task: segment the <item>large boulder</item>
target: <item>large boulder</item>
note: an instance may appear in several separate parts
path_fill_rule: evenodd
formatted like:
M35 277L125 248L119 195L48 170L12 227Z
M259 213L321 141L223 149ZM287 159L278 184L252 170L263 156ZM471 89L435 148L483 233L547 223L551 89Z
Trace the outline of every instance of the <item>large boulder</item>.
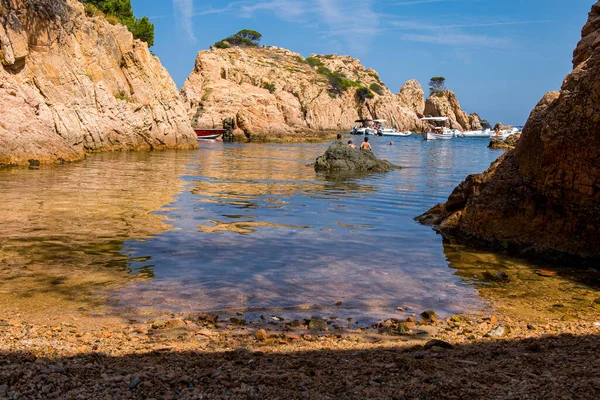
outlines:
M593 7L573 59L574 69L565 79L560 92L547 94L533 111L514 150L505 153L482 174L470 176L454 190L445 204L437 206L420 219L435 224L446 238L474 245L489 246L552 260L574 258L579 261L573 265L598 265L600 259L600 47L596 43L600 28L600 0Z
M373 172L388 172L402 168L387 161L377 158L372 151L355 149L351 148L340 142L334 142L322 156L318 157L314 167L317 172L326 171Z

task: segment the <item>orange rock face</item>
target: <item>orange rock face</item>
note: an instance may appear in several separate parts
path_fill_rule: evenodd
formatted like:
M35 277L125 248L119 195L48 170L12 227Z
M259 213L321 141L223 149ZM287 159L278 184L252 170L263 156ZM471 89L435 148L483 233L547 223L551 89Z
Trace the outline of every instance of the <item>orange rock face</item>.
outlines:
M480 129L481 125L479 121L479 117L475 114L468 116L462 109L453 91L445 90L442 95L439 96L434 94L429 96L426 100L424 114L431 117L449 117L450 128L463 130Z
M442 234L448 238L474 244L489 245L512 249L524 254L547 255L568 255L597 262L600 258L600 46L594 45L600 31L600 1L593 6L574 57L574 70L565 78L561 91L547 94L532 112L516 148L501 157L483 174L470 176L453 191L446 204L433 209L422 218L438 224Z
M346 90L338 93L333 92L326 75L318 72L317 67L309 65L300 54L276 47L244 48L214 49L199 52L194 70L183 86L182 93L187 101L189 115L197 126L207 128L220 127L223 118L234 117L237 132L243 133L248 137L293 137L307 132L348 131L354 126L357 119L383 119L400 130L419 129L421 124L416 113L424 110L423 90L416 81L409 81L399 94L393 94L380 80L376 72L361 65L358 60L344 56L311 56L328 69L339 73L354 84ZM374 98L363 100L356 93L360 86L370 88Z
M31 159L41 163L81 159L87 152L107 150L125 150L197 147L197 142L177 87L158 59L150 53L146 44L133 38L130 32L122 25L111 25L103 17L87 18L82 4L75 0L64 0L68 12L65 18L50 18L42 13L32 11L35 7L25 0L13 0L0 16L0 131L0 166L27 164Z

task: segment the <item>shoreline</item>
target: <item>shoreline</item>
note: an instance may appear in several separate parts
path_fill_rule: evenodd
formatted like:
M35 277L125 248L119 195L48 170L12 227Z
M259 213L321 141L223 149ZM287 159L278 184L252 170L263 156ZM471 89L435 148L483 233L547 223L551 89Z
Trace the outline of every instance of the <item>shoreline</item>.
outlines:
M281 321L267 320L243 325L241 316L225 320L210 314L173 315L142 320L100 312L70 312L45 321L34 321L22 313L12 314L3 309L0 321L0 398L107 396L115 398L284 398L322 398L327 395L339 398L522 398L527 395L543 398L562 398L566 392L578 398L596 398L600 390L599 368L595 353L600 343L600 322L594 319L533 323L498 313L482 315L458 315L436 321L422 317L365 328L334 328L331 320Z

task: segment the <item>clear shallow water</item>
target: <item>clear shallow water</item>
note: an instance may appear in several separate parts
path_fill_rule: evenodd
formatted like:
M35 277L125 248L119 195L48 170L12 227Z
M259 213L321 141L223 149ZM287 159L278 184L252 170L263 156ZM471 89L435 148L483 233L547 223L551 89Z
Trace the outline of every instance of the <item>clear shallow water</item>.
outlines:
M34 295L42 291L61 291L74 298L107 287L111 298L121 306L179 312L194 311L252 311L284 315L311 313L314 308L324 313L373 319L395 315L399 306L411 312L433 309L442 314L471 311L485 306L474 287L450 269L440 235L414 221L414 217L447 198L452 189L469 174L485 170L501 153L487 149L487 140L467 139L424 143L419 137L397 139L392 147L386 138L370 138L377 155L405 168L392 173L355 177L317 175L311 165L329 143L294 144L232 144L207 141L199 151L99 154L77 164L39 170L17 170L0 172L0 207L3 229L0 239L0 293Z
M486 140L462 140L426 143L416 137L396 141L396 146L388 146L389 140L371 138L377 155L404 166L401 171L360 177L327 176L314 173L312 162L329 144L241 144L205 143L184 174L185 188L167 208L159 211L175 229L144 241L127 241L123 251L141 261L131 263L132 272L152 276L151 280L126 287L116 295L123 303L174 311L205 311L288 310L320 309L337 315L379 317L395 313L398 306L414 311L430 308L449 313L479 308L483 305L473 288L454 275L444 254L441 237L429 228L417 224L413 218L447 197L451 190L470 173L484 170L500 154L486 149Z

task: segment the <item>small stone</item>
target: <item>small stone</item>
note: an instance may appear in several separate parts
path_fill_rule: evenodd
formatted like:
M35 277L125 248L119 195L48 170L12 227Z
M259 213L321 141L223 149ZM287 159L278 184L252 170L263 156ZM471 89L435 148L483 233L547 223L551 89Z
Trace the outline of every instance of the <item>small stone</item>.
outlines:
M329 330L327 323L323 318L319 317L315 317L313 316L310 321L308 325L309 330L314 330L325 331Z
M454 346L450 343L441 340L435 339L430 339L424 346L425 349L431 349L434 347L438 347L444 349L452 349Z
M436 313L432 310L426 310L420 314L424 321L429 322L436 322L438 318Z
M262 341L264 341L268 339L268 335L266 331L263 329L261 329L254 332L254 336L257 340Z
M0 395L5 395L8 390L8 386L7 384L3 384L1 385L0 386Z
M477 366L478 364L477 362L468 360L455 360L456 363L466 365L473 366Z
M341 301L339 301L335 303L335 306L339 307L340 306L343 304Z
M159 320L155 321L154 321L151 326L152 326L152 329L161 329L166 327L166 325L165 321Z
M489 337L497 337L495 338L503 337L507 336L510 332L511 330L509 326L507 325L499 325L499 326L489 332L484 336Z
M141 380L140 378L136 378L130 383L129 388L132 390L136 388L141 382Z
M450 319L453 323L457 324L470 322L469 318L462 315L452 315Z
M557 272L548 270L540 269L536 270L535 269L534 273L539 276L546 277L552 277L557 275Z

